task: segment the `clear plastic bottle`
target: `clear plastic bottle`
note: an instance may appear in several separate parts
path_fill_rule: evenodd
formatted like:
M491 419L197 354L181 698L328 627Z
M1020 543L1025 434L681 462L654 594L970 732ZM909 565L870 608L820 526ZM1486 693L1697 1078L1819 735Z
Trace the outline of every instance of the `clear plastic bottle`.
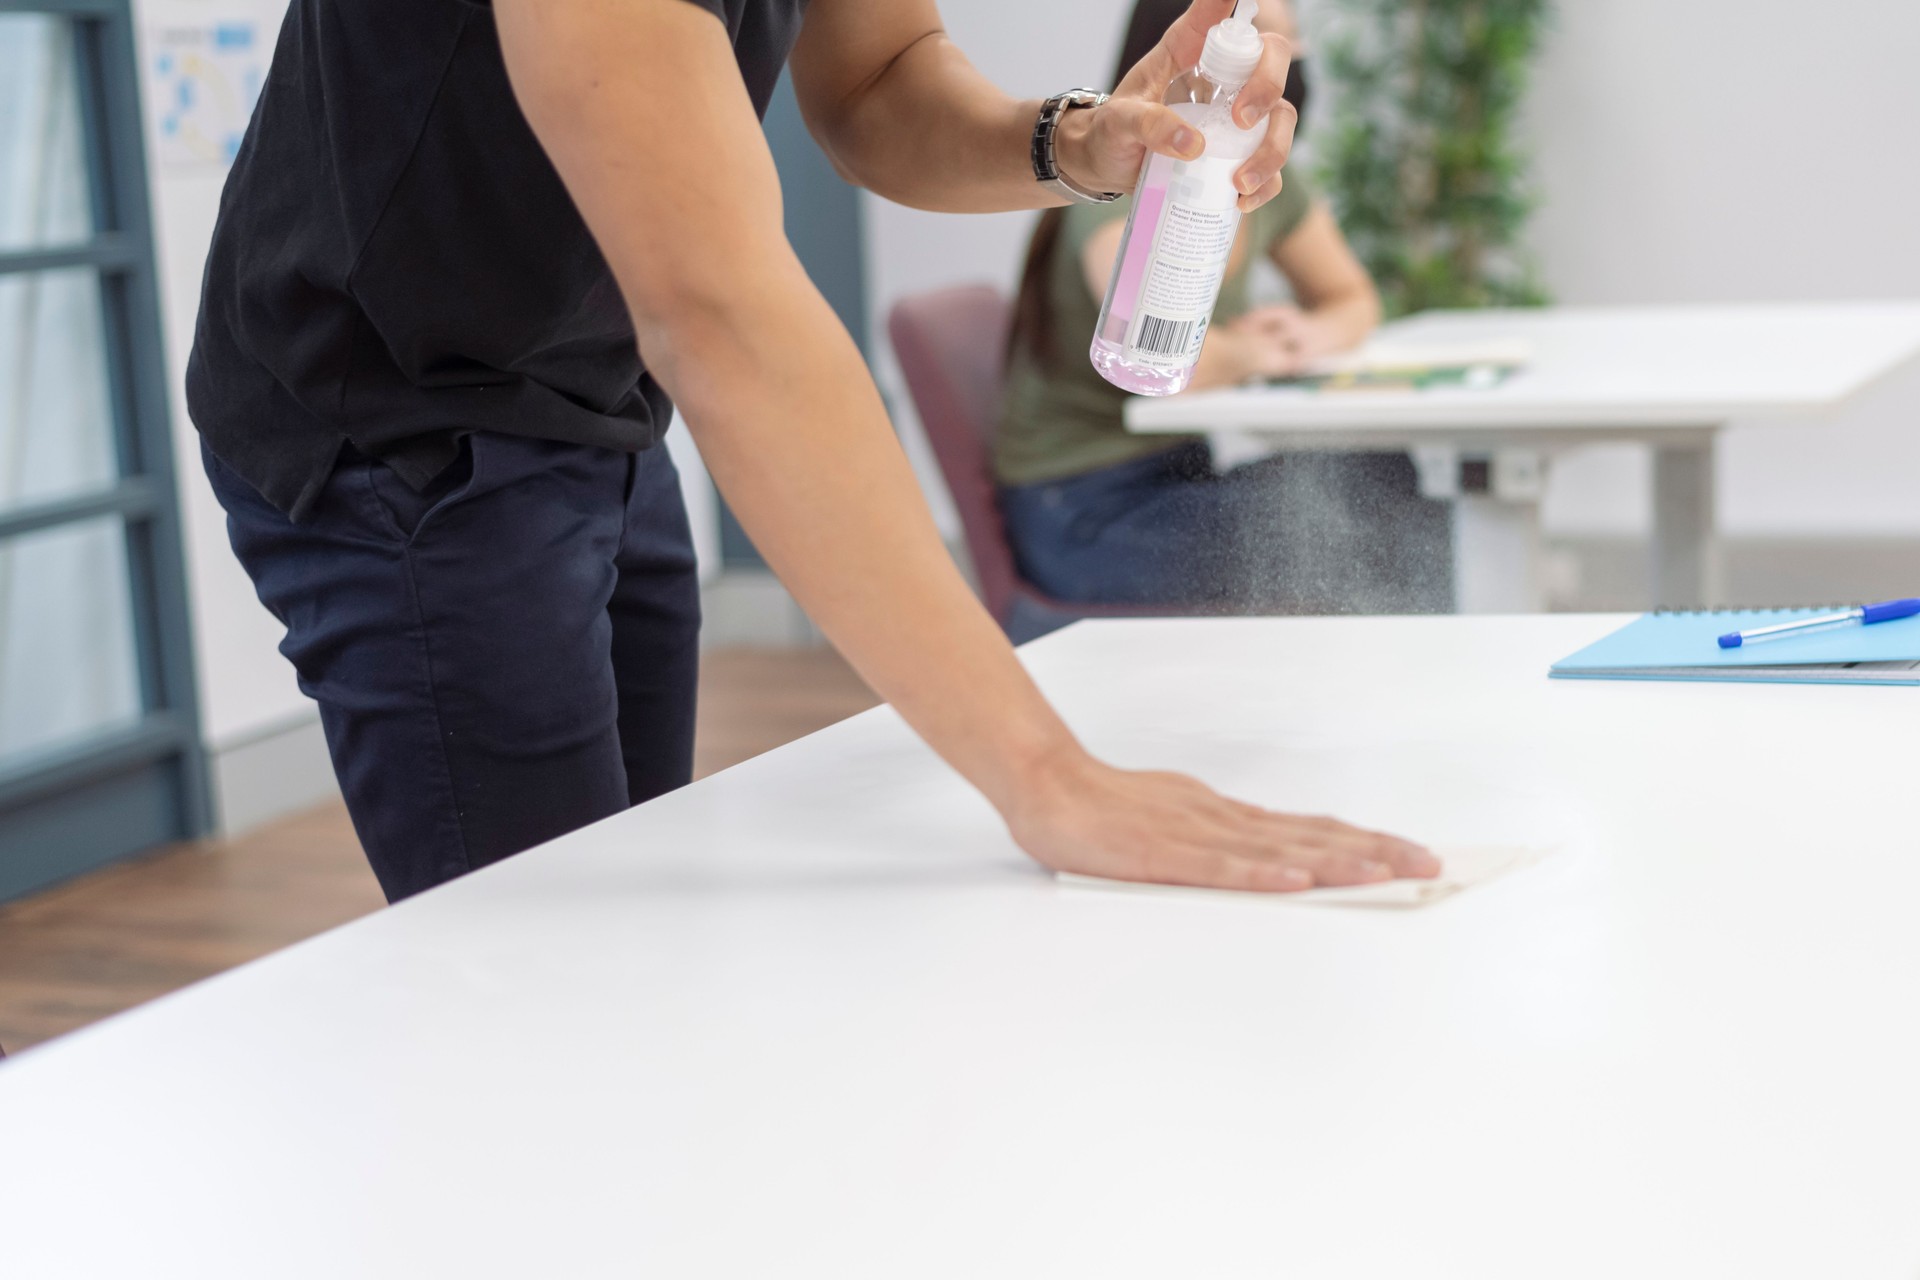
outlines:
M1244 16L1256 7L1244 0L1235 15L1210 29L1198 66L1173 81L1164 101L1205 138L1205 151L1191 162L1153 154L1145 162L1091 345L1091 362L1106 380L1132 393L1168 396L1184 389L1192 377L1239 225L1234 173L1251 155L1265 134L1265 121L1243 130L1231 119L1232 102L1256 66L1263 47L1259 33Z

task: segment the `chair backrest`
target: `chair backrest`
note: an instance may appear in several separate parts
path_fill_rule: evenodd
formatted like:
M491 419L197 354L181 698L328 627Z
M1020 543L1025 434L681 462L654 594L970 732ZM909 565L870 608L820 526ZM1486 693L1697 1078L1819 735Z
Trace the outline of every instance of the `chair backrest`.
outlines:
M991 465L991 445L1000 407L1004 351L1012 309L1004 295L989 285L958 287L901 299L889 316L889 333L910 392L957 509L986 607L998 621L1007 621L1019 581L1001 517Z

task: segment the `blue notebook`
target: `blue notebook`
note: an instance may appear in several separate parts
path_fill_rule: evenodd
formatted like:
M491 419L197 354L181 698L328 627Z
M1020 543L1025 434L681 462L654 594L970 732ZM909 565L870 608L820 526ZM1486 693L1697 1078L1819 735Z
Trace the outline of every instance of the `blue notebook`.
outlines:
M1650 613L1553 665L1549 674L1557 678L1668 680L1718 680L1811 683L1920 684L1920 616L1869 625L1841 625L1724 650L1718 647L1717 636L1834 611L1829 608L1754 610L1714 610Z

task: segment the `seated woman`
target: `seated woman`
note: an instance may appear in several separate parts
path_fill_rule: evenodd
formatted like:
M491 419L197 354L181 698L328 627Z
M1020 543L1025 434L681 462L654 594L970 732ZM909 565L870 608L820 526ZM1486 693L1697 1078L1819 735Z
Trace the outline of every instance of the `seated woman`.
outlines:
M1086 353L1131 204L1123 201L1048 211L1040 220L1029 249L1010 336L1006 391L993 457L1009 536L1023 577L1055 598L1072 602L1187 606L1203 612L1443 612L1452 602L1450 509L1418 494L1413 465L1405 454L1294 453L1217 472L1204 437L1132 436L1121 421L1126 395L1094 370ZM1198 389L1290 375L1318 357L1355 345L1376 325L1380 308L1375 287L1303 174L1289 166L1281 194L1242 220L1191 388ZM1187 5L1187 0L1137 0L1120 58L1122 70L1143 58ZM1255 253L1269 256L1289 283L1298 305L1249 308L1248 281ZM1292 37L1292 19L1282 0L1262 0L1257 26ZM1297 61L1286 96L1302 107L1305 83Z

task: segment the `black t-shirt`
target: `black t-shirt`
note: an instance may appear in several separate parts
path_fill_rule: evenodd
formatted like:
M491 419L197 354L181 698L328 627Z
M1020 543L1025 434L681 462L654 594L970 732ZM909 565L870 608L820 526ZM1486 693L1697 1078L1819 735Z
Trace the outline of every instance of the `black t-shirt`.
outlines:
M629 315L608 266L511 94L490 5L458 0L292 0L260 101L226 185L211 248L187 386L189 413L215 454L297 521L309 510L345 442L386 461L407 481L421 487L456 457L458 435L476 428L635 451L654 445L670 421L671 404L641 364ZM746 88L763 114L798 30L806 0L691 0L724 20ZM674 74L668 67L636 67L635 74Z

